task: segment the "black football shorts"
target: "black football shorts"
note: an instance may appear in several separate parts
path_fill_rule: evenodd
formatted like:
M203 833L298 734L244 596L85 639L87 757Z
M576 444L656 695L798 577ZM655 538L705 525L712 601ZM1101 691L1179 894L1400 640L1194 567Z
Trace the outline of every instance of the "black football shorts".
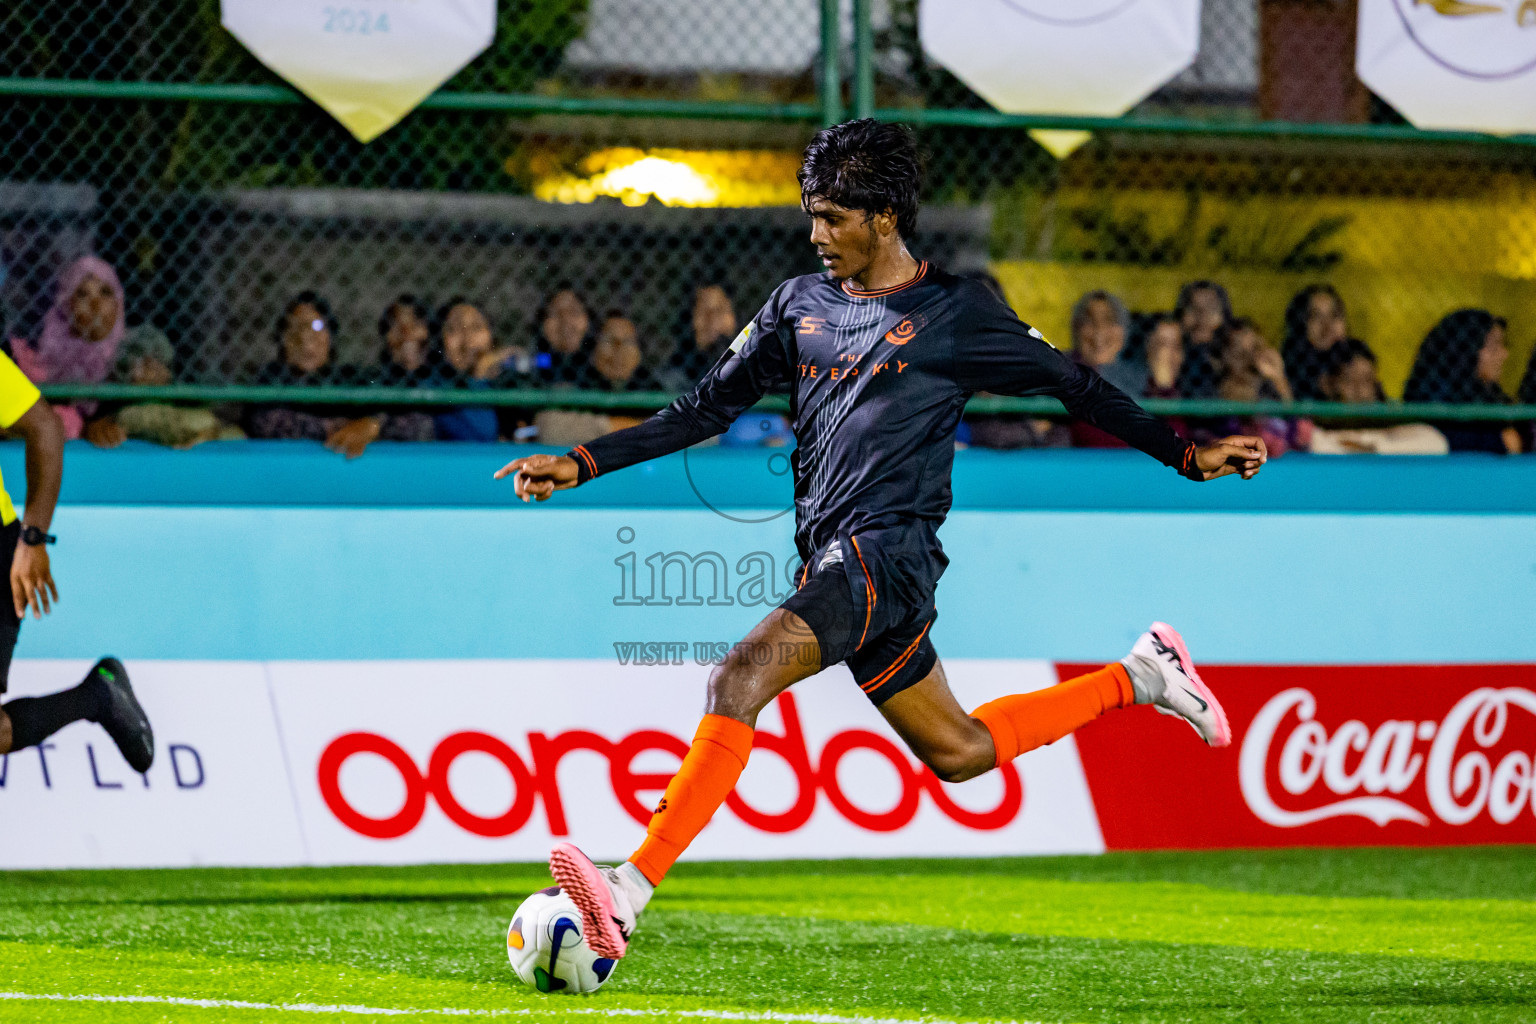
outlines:
M809 564L798 589L780 606L796 614L807 623L819 643L823 668L845 661L861 689L876 706L926 678L938 659L929 635L936 616L932 589L884 572L863 555L854 537L842 553L842 561L831 561L820 568ZM820 552L813 563L827 556Z

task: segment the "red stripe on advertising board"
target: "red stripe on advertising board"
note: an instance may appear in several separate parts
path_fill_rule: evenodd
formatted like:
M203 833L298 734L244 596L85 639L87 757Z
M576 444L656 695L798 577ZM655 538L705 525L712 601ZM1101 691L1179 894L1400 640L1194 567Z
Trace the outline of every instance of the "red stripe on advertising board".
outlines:
M1183 721L1139 707L1111 713L1081 729L1075 737L1107 848L1123 850L1309 846L1500 844L1536 842L1536 665L1479 666L1204 667L1199 670L1230 716L1234 738L1230 748L1207 748ZM1064 679L1099 667L1063 664L1057 668Z

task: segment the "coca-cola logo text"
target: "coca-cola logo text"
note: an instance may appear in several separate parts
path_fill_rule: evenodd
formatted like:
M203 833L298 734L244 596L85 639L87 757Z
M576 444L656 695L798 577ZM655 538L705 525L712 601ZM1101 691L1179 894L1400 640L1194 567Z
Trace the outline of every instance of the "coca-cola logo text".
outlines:
M438 742L424 771L394 740L371 732L351 732L335 738L322 750L317 769L319 791L330 812L351 831L377 840L407 836L422 821L430 797L453 823L475 835L491 838L512 835L528 825L537 804L542 804L549 832L556 837L570 834L556 771L562 757L575 750L595 751L607 758L612 795L635 822L648 823L655 800L640 797L665 790L671 775L633 770L637 757L660 749L681 759L690 747L682 738L657 730L639 730L615 741L583 729L550 736L540 732L527 733L527 760L500 738L480 731L455 732ZM784 733L755 732L753 756L776 755L788 765L796 780L796 798L786 811L770 813L754 808L738 793L732 793L725 804L742 822L767 833L793 832L808 823L821 795L849 823L874 832L891 832L906 827L914 819L924 794L953 822L975 830L999 830L1015 820L1023 805L1023 784L1013 764L1000 768L1004 791L996 807L979 812L956 804L931 770L913 762L887 737L854 728L833 734L813 764L792 694L778 700ZM398 811L383 819L362 814L348 801L340 786L341 769L349 758L366 752L388 760L405 784L405 798ZM486 817L463 807L448 782L454 760L471 751L489 755L502 765L513 783L513 798L504 813ZM873 810L854 803L838 780L838 766L845 756L858 749L871 751L890 762L900 779L901 794L893 807Z
M1385 720L1374 728L1352 718L1331 730L1318 719L1317 701L1310 690L1297 687L1275 694L1256 715L1243 742L1239 767L1241 792L1251 812L1269 825L1292 828L1336 817L1359 816L1382 826L1397 820L1430 826L1430 814L1449 825L1464 825L1485 814L1497 825L1511 824L1523 811L1536 816L1532 753L1505 740L1512 714L1536 715L1536 693L1520 687L1480 687L1462 697L1440 721ZM1327 793L1322 804L1312 793Z

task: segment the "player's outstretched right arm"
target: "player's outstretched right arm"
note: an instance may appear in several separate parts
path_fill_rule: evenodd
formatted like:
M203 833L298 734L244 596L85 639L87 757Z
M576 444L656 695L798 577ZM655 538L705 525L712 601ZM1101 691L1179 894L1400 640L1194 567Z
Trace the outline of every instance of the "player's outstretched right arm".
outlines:
M514 490L517 497L526 502L548 500L555 491L575 487L578 483L579 470L576 460L568 456L538 454L517 459L507 464L494 474L494 478L499 480L512 475L514 479Z
M724 432L741 413L753 406L770 387L787 384L791 379L787 324L781 332L780 300L785 288L781 287L694 389L640 424L613 432L576 447L562 456L542 455L515 460L494 474L498 480L513 474L516 494L525 501L546 501L555 491L578 486L597 476L675 452Z

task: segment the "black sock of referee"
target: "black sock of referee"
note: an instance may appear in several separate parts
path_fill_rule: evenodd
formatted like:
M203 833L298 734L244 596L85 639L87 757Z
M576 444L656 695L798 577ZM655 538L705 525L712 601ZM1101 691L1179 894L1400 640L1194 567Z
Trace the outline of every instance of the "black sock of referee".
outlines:
M0 707L10 719L12 735L11 746L12 751L34 746L72 722L80 720L97 720L103 711L101 684L93 676L75 687L49 695L38 697L18 698Z

